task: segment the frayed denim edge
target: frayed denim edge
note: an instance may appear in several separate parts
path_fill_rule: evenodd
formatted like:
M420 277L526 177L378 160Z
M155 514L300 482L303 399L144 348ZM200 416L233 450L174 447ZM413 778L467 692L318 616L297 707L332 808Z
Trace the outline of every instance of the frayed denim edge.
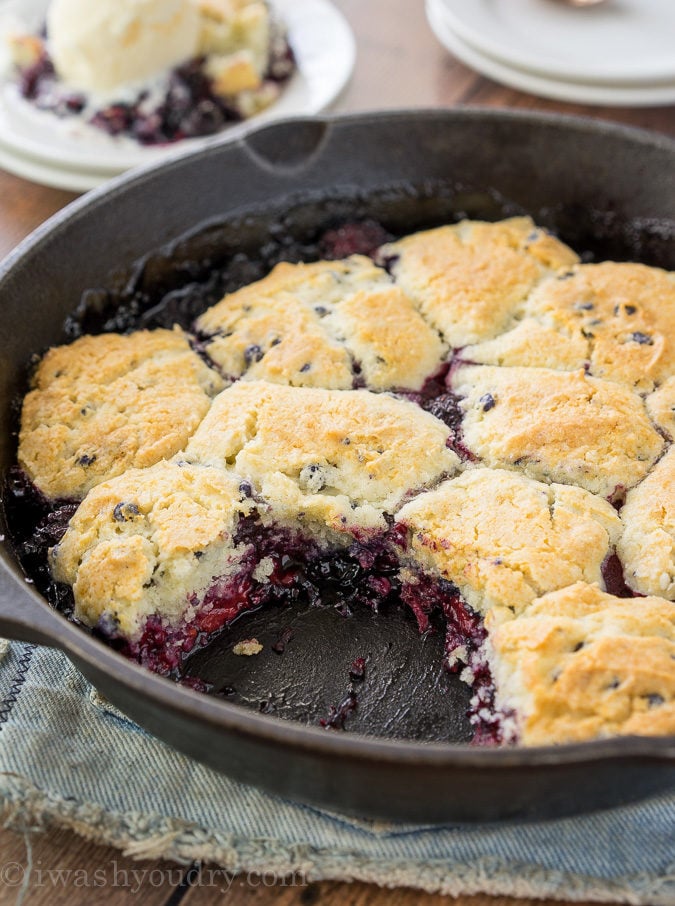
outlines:
M271 838L247 839L232 834L210 832L190 822L138 813L109 813L92 804L65 800L42 792L19 774L0 774L0 823L6 828L25 833L43 831L53 826L70 829L92 842L113 846L134 859L162 858L186 864L196 861L214 864L231 872L274 871L281 875L300 871L309 881L331 880L371 882L384 887L410 887L455 896L481 893L522 898L549 898L577 901L615 902L645 906L675 906L675 873L659 879L645 875L634 875L624 883L547 870L526 864L515 865L494 857L485 857L468 864L432 860L417 862L367 859L355 853L338 854L306 844L287 846Z

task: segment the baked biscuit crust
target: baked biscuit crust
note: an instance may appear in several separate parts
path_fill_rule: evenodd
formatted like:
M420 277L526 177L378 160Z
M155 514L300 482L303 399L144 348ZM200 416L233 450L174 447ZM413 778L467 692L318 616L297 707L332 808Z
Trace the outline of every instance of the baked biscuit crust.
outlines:
M659 595L671 600L675 600L675 448L671 447L643 482L629 492L620 515L625 528L617 550L624 566L626 583L636 592L645 595Z
M578 256L564 244L536 226L529 217L517 217L494 223L467 221L414 234L380 248L380 258L391 262L389 266L398 284L413 300L429 323L439 330L448 344L456 348L491 338L509 328L527 296L542 279L562 268L567 268L578 262Z
M400 287L394 286L386 272L361 255L338 261L321 261L309 264L281 263L265 278L225 297L197 320L197 330L206 337L204 349L228 379L263 380L297 386L348 390L361 382L374 391L397 389L418 390L428 376L438 369L446 350L438 335L424 321Z
M663 450L664 441L651 424L641 398L622 385L589 377L583 372L570 373L522 367L464 366L455 370L451 378L451 389L463 399L462 441L486 466L517 469L537 480L574 484L607 498L635 485L646 476Z
M475 345L470 345L461 350L461 359L468 363L511 367L515 366L544 368L562 371L575 371L590 368L590 359L589 340L579 331L567 332L531 318L524 318L512 329L494 338Z
M254 503L240 490L240 479L221 470L202 466L161 462L147 469L133 469L94 488L79 506L64 536L51 553L52 569L56 580L72 585L75 601L75 616L88 626L96 626L103 617L128 639L139 635L144 618L157 614L175 624L198 599L215 578L235 574L247 547L234 545L233 536L239 518L251 512Z
M18 455L20 465L46 497L80 499L96 484L133 468L148 467L182 449L209 409L211 398L223 388L222 379L193 352L185 334L178 328L170 330L141 331L125 336L110 333L83 337L69 345L50 349L42 359L33 378L33 388L23 400Z
M645 402L647 411L650 417L659 430L672 442L675 438L675 376L669 378L655 391L646 398Z
M448 429L439 421L410 402L363 390L345 391L286 387L274 384L241 381L220 394L183 454L186 460L231 469L250 481L269 503L276 519L297 521L301 512L303 520L336 532L386 529L385 514L392 514L410 491L435 483L458 469L459 459L447 447Z
M601 565L612 552L621 531L621 522L613 507L606 501L579 488L555 484L547 485L508 471L478 468L442 483L437 489L421 494L401 509L396 520L409 529L409 548L414 562L426 570L453 583L471 607L483 614L495 606L507 607L513 614L519 613L538 596L578 581L602 582Z
M671 375L675 369L675 275L640 264L606 262L575 267L553 279L542 281L522 306L524 319L511 331L488 343L466 349L463 353L468 360L482 363L575 370L586 366L592 376L621 383L639 392L648 392Z
M491 665L498 692L498 707L516 713L520 742L529 745L574 742L605 736L633 734L654 735L675 733L675 604L660 598L625 599L606 594L594 585L578 583L535 600L518 619L502 622L496 609L486 617Z
M260 82L268 63L270 38L270 18L268 6L263 0L197 0L201 21L201 32L199 40L199 53L205 55L219 55L227 59L236 54L244 53L250 56L252 69L257 78L255 84L245 87L256 87ZM223 94L235 93L230 85L228 90L224 90Z

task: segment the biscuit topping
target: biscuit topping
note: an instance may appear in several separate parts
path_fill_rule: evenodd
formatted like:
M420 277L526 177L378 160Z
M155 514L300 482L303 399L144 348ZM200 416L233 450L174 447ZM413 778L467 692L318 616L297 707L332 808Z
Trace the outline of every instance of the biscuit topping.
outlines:
M323 261L310 264L278 264L267 277L226 297L198 320L197 328L205 338L205 349L226 378L259 379L296 386L350 389L361 382L371 390L420 389L426 378L437 370L446 351L437 333L426 324L402 289L393 285L385 271L363 256L353 256L342 261Z
M18 457L20 465L48 498L82 498L95 484L133 468L150 466L180 451L208 411L212 398L223 387L222 379L191 350L187 336L177 328L173 330L142 331L126 336L111 334L85 336L70 345L50 349L40 363L33 379L33 388L23 401Z
M535 479L579 486L607 498L635 485L646 476L663 450L664 442L649 420L644 404L639 396L617 383L588 377L584 372L567 373L553 370L517 367L463 366L452 373L451 389L463 399L464 418L461 425L463 444L484 464L493 467L514 468ZM500 403L487 409L483 401L488 393Z
M496 223L464 222L414 234L382 248L380 254L383 260L388 260L396 281L413 300L426 319L441 332L445 340L453 347L461 347L493 337L509 328L530 292L545 277L579 261L575 253L543 230L538 230L530 218L521 216Z
M422 488L458 471L458 457L447 447L448 431L445 425L410 402L366 391L339 391L285 387L274 384L242 381L220 394L184 452L187 460L233 470L248 479L270 504L277 519L296 521L301 511L305 520L316 522L338 532L348 529L385 529L385 515L393 513L410 491Z
M624 599L605 594L597 586L579 583L536 599L517 620L502 622L496 610L487 616L493 669L501 707L516 711L520 741L533 745L551 742L571 742L618 734L675 734L675 675L672 665L675 658L675 604L658 597Z

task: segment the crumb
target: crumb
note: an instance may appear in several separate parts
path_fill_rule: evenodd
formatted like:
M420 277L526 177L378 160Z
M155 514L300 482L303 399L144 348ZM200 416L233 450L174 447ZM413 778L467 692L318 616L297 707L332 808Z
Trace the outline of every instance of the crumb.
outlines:
M257 639L253 638L254 639L246 639L234 644L233 651L234 655L251 656L258 655L263 650L263 646Z

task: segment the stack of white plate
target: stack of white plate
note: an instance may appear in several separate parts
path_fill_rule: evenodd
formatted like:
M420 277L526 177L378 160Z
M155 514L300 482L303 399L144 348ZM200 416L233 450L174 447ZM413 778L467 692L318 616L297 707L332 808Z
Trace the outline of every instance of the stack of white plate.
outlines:
M427 17L436 36L453 55L481 73L503 84L544 97L575 102L606 105L644 106L675 104L675 0L609 0L596 6L580 8L555 0L426 0Z
M288 28L289 38L297 58L298 70L277 101L262 114L245 123L235 125L214 137L189 139L162 147L143 147L129 139L116 139L74 118L60 119L50 112L40 111L21 97L11 73L0 79L0 167L25 178L47 185L77 191L88 190L133 167L156 163L170 155L235 137L252 126L283 117L318 113L332 103L350 77L355 61L355 40L347 22L329 0L272 0ZM49 0L6 0L0 3L0 14L16 16L36 31L44 20Z

